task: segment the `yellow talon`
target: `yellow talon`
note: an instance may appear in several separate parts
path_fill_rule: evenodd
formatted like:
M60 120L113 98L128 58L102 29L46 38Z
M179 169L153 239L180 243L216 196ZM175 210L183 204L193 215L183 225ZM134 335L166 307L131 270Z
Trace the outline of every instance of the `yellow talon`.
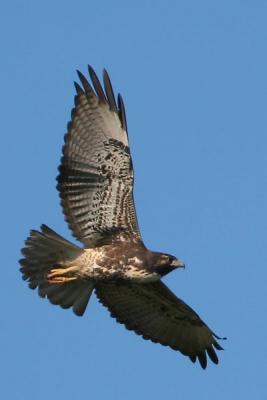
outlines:
M74 269L72 268L68 268L66 269L61 268L57 269L52 269L47 275L47 281L50 283L63 283L78 279L74 276L66 276L70 270Z

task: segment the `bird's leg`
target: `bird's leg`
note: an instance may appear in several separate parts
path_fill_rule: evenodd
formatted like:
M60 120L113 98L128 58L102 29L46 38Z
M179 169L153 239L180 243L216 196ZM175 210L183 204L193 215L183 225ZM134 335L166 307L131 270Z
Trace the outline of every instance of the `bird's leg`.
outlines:
M73 267L70 267L66 268L60 267L62 268L54 268L49 271L47 275L47 281L50 283L63 283L78 279L77 278L77 276L72 275L71 272L77 268Z

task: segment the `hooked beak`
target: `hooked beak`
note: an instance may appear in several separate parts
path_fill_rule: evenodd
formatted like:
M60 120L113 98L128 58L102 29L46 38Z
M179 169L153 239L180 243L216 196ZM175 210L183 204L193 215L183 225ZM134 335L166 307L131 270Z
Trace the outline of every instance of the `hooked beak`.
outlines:
M178 259L176 259L172 261L171 266L175 267L176 268L185 268L185 264L182 260Z

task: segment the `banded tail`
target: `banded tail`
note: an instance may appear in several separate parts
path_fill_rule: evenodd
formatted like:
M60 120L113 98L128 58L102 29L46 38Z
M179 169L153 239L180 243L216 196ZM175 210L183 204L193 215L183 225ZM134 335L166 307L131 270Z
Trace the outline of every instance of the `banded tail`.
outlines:
M45 225L41 225L41 232L34 230L31 231L29 236L25 243L27 245L21 251L24 257L20 262L23 279L28 281L31 289L38 288L38 292L41 297L47 297L52 304L60 305L64 309L72 307L75 314L81 316L84 312L94 288L93 283L88 280L66 278L65 280L57 280L55 271L59 271L53 268L59 267L62 272L66 271L64 263L69 263L82 253L83 250L79 247L66 240L51 229Z

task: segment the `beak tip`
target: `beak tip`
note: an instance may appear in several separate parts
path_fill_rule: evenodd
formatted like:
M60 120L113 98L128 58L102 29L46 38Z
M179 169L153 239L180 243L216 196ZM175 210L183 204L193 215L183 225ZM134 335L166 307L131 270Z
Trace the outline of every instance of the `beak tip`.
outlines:
M176 259L175 262L175 267L180 268L186 269L185 268L185 264L182 260Z

